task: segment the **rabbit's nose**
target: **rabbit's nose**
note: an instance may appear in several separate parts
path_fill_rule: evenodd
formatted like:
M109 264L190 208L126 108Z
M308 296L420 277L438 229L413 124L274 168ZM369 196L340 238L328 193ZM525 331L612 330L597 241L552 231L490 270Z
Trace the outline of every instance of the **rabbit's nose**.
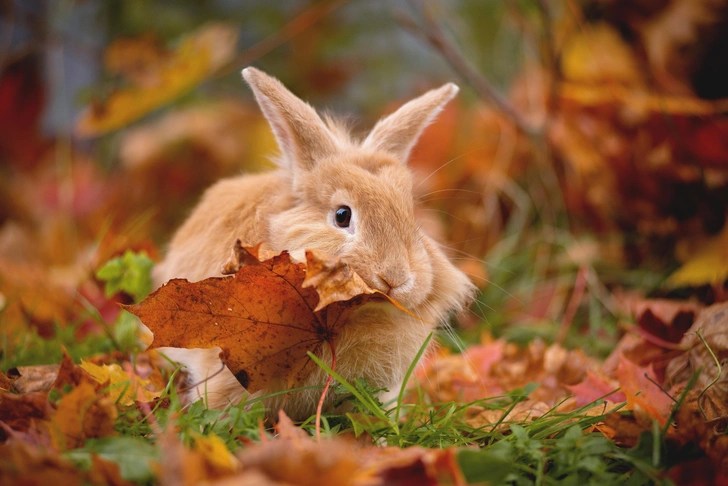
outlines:
M377 277L379 283L383 284L383 288L381 290L386 294L391 296L394 291L404 290L411 283L411 278L408 271L391 271L389 272L383 272L378 274Z

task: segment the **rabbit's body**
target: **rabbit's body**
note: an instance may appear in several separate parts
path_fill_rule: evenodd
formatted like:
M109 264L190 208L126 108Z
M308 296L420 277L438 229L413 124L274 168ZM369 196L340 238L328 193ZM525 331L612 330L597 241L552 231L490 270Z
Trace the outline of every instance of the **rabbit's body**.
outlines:
M325 122L310 107L287 91L278 81L250 67L243 72L278 140L282 153L278 171L223 180L208 189L199 205L174 236L166 258L154 273L159 284L171 278L186 278L193 281L219 275L236 239L249 247L263 241L275 250L289 250L295 258L302 259L305 249L312 248L339 255L372 287L387 293L422 319L416 319L386 303L367 304L351 315L334 343L338 372L347 379L365 378L372 386L393 388L398 386L429 333L455 310L461 309L474 293L468 278L448 261L437 243L421 232L414 216L411 175L404 162L420 133L458 89L451 84L429 92L379 122L364 141L356 141L330 119ZM227 368L221 373L217 350L168 350L167 355L187 365L191 383L201 383L194 392L217 409L239 400L245 392ZM270 410L282 408L292 417L302 419L314 412L320 391L316 390L268 400ZM304 385L322 384L327 377L317 368ZM286 383L275 382L266 387L265 393L286 389ZM331 362L326 346L322 358Z

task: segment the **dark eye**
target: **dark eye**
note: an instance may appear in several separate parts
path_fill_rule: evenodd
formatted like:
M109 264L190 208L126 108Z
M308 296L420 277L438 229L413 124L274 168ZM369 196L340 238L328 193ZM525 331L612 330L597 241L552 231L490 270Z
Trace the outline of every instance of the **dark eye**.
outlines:
M342 206L337 209L335 215L335 219L337 227L345 228L349 227L350 222L352 214L351 209L347 206Z

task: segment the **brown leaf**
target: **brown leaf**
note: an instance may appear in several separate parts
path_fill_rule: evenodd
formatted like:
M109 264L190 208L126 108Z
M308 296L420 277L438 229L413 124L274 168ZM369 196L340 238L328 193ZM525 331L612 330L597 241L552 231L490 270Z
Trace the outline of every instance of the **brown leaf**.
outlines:
M55 447L59 450L69 450L82 446L87 438L96 438L114 435L114 425L118 412L114 403L109 396L99 396L91 383L83 382L62 398L58 403L56 413L51 416L51 438Z
M317 250L306 250L306 277L302 284L303 288L314 287L321 298L313 312L317 312L335 302L346 301L363 294L369 295L380 292L372 289L353 271L349 265L337 257Z
M508 429L511 423L522 423L527 421L531 421L542 416L550 411L552 407L543 402L528 399L518 403L511 409L507 411L496 409L485 409L480 411L474 415L468 417L465 422L473 428L489 427L485 430L497 430L502 431Z
M695 390L701 390L708 388L710 395L704 395L704 399L718 404L728 403L728 376L724 371L720 376L717 361L724 364L728 355L728 303L719 303L706 308L699 314L693 326L686 332L681 345L687 352L675 358L668 364L666 372L666 387L686 382L697 370L702 370L696 381ZM708 407L703 403L705 409L709 419L713 419L726 416L725 406L721 407L712 406ZM698 337L698 332L702 333L705 343Z
M19 393L29 393L50 390L57 378L60 367L59 363L51 365L21 366L9 369L8 373L10 377L15 378L13 384L13 390Z
M575 385L568 385L566 386L575 396L577 400L577 406L582 406L592 402L603 397L613 402L624 402L626 398L623 392L617 391L619 385L615 383L611 383L607 378L587 370L585 380Z
M47 393L43 392L36 392L20 395L7 392L0 392L0 423L17 432L26 432L30 430L35 422L46 419L53 412L47 398ZM0 428L0 440L6 439L7 433Z
M675 415L675 426L668 429L666 440L674 440L681 444L695 444L709 456L719 471L724 475L728 475L728 437L725 433L725 420L721 425L720 421L706 421L700 411L698 404L699 390L690 390L687 398Z
M286 484L343 486L360 484L367 479L371 480L371 472L361 470L359 450L352 444L343 440L329 441L317 444L302 430L295 425L281 410L276 428L279 435L276 440L268 441L257 447L244 449L239 455L244 470L259 470L270 480Z
M669 396L656 384L657 380L651 366L645 368L640 367L623 357L620 361L617 370L617 377L627 401L627 409L635 411L637 415L642 413L657 421L661 425L665 424L673 403Z
M194 283L175 278L153 293L142 302L125 308L139 317L155 333L151 348L166 346L186 348L207 348L217 346L223 349L226 364L248 391L255 392L278 380L288 387L302 384L316 365L307 357L307 350L319 355L322 345L332 340L339 332L351 312L371 299L371 295L359 295L346 302L336 302L316 313L319 295L315 289L303 287L305 275L304 264L294 264L286 251L257 265L244 265L233 277L208 279Z
M260 471L260 476L240 476L260 481L253 484L288 484L334 486L384 484L392 485L405 484L431 485L442 484L464 484L464 480L455 459L456 449L433 450L414 447L403 449L396 447L366 447L342 438L337 438L317 443L299 428L294 425L284 413L280 412L276 439L263 442L260 446L244 449L239 455L245 475Z
M49 485L64 485L72 486L85 484L84 474L78 467L59 455L53 454L43 447L36 447L16 439L12 439L0 446L0 483L5 484Z

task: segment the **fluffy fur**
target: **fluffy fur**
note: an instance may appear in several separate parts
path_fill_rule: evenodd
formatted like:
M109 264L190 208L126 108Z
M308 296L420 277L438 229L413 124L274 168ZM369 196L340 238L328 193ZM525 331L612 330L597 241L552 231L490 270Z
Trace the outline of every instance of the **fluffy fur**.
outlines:
M288 250L301 261L305 249L313 248L340 255L372 287L387 293L423 319L417 320L387 304L369 304L351 316L335 343L338 372L347 379L366 378L371 385L396 389L429 332L468 302L475 290L465 275L449 262L437 243L421 231L415 218L411 175L405 163L419 135L459 89L451 82L403 105L399 110L378 122L365 140L359 143L331 119L322 120L313 108L290 93L279 81L251 67L242 71L275 135L281 151L278 171L223 180L208 189L196 209L173 237L165 260L154 271L158 284L175 277L195 281L220 274L221 266L228 258L234 241L239 238L246 246L264 241L275 250ZM221 408L240 400L246 393L227 369L222 372L217 350L167 350L168 356L187 365L192 383L202 383L191 393L205 398L211 407ZM281 407L293 418L303 419L315 411L319 391L270 400L267 405L273 412ZM335 211L344 204L353 210L350 228L338 228L334 220ZM326 377L319 369L310 376L307 384L322 384ZM283 383L271 383L265 393L284 389ZM330 355L322 358L330 363Z

